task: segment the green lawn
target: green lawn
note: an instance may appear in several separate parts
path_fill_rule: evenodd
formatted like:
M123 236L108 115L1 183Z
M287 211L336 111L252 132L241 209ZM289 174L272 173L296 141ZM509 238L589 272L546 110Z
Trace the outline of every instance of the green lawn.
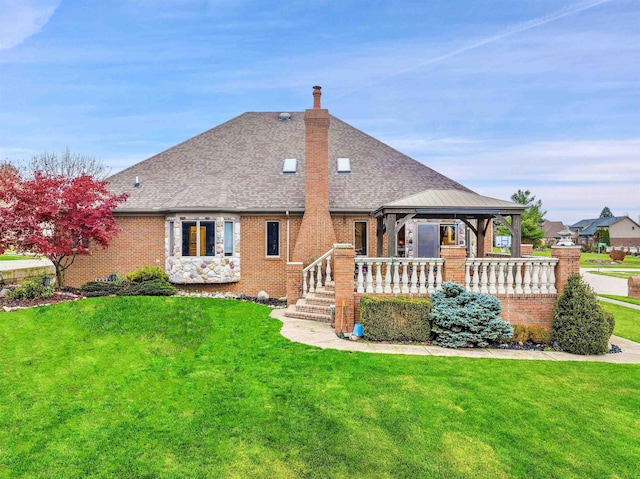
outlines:
M614 333L616 335L633 341L640 342L640 310L630 308L600 301L600 303L605 309L613 314L616 322Z
M610 264L611 259L607 253L600 253L600 267L609 269L622 268L640 268L640 257L627 255L622 263L613 265ZM597 268L598 266L597 259L598 261L598 253L581 253L580 260L580 268ZM543 251L534 251L533 256L551 257L551 250L548 249Z
M0 254L0 261L18 260L31 259L24 256L19 255L7 254Z
M624 279L628 279L631 275L632 276L640 275L640 271L634 271L636 272L628 271L617 271L609 269L603 271L591 271L592 274L607 276Z
M0 477L248 477L289 478L305 477L366 478L639 478L640 426L640 370L639 366L580 362L526 361L368 354L319 349L288 341L279 334L280 323L268 317L270 309L255 304L202 298L117 298L94 299L0 315Z

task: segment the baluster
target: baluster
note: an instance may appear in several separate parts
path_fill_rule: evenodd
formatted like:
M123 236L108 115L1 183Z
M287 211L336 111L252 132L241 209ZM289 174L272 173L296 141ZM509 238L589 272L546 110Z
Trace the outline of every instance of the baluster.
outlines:
M418 291L418 276L417 272L418 264L415 260L413 261L412 262L411 283L410 289L409 287L409 292L414 294L419 292Z
M532 282L531 289L533 294L540 294L540 288L540 263L539 261L535 261L532 266Z
M484 261L483 261L481 267L482 265L481 283L480 292L485 294L489 292L488 287L488 262Z
M402 276L402 285L401 292L404 293L409 293L409 285L408 287L409 280L409 276L408 271L409 265L407 260L403 260L402 267L403 271Z
M429 269L428 276L428 283L427 290L429 294L433 293L435 291L434 284L434 275L437 264L433 261L429 261L428 265Z
M547 281L548 283L548 277L549 261L541 261L540 280L540 294L548 294L549 291Z
M323 284L322 283L322 261L320 261L317 265L317 276L316 291L322 288Z
M363 264L360 260L358 263L357 288L357 292L359 293L363 293L364 291L363 268Z
M515 293L517 294L521 294L523 293L522 282L522 275L521 268L523 263L520 261L515 261Z
M480 285L480 283L479 260L477 260L473 259L473 282L472 291L475 292L480 292L479 283Z
M496 262L494 261L490 261L489 266L489 293L492 294L496 294L497 292L496 281L497 283L496 276Z
M524 265L523 291L526 294L531 294L531 264L530 262L525 260Z
M315 291L315 286L314 288L315 283L314 278L314 269L312 266L309 270L309 291L310 293L314 293Z
M465 263L465 288L467 291L471 291L471 276L470 271L471 269L471 265L468 260Z
M302 276L303 283L302 290L302 296L304 299L307 295L307 272L303 271Z
M331 283L332 279L331 274L331 255L328 255L326 259L326 280L325 284L327 284Z
M497 289L497 293L500 294L505 294L506 292L504 283L505 281L504 268L505 270L505 264L502 260L498 264L498 275L497 282L498 280Z
M394 264L393 263L394 268L393 279L393 293L396 294L400 293L401 289L400 288L400 277L399 273L400 261L399 261Z
M437 268L436 275L436 284L435 289L439 291L442 290L442 282L443 280L442 275L442 271L444 264L442 261L438 263L437 259L435 263L435 267Z
M512 261L508 261L507 264L507 279L506 292L509 296L509 294L514 294L514 276L513 272L514 266L514 262Z
M373 266L373 262L367 262L366 264L367 268L366 283L366 292L368 293L372 293L374 292L373 283L373 275L372 270Z
M383 262L380 261L376 262L376 278L375 293L382 293L383 291L382 276L381 267L382 269L382 263Z
M555 270L555 263L551 262L549 270L549 293L556 294L557 294L557 291L555 283L556 283Z
M425 271L425 267L429 267L429 263L421 260L420 265L420 270L419 283L420 281L419 292L421 294L426 294L428 291L426 285L427 278L426 277Z
M392 291L391 285L392 271L392 261L385 261L385 265L386 269L385 274L385 280L384 293L391 293Z

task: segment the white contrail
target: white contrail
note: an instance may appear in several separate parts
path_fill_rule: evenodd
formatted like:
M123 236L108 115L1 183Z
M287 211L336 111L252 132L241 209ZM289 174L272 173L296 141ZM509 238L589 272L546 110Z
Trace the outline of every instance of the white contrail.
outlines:
M580 12L611 1L612 0L597 0L586 2L576 5L566 7L554 13L513 26L503 33L492 36L476 42L443 55L421 62L417 67L410 70L410 72L422 66L437 62L479 47L488 44L493 43L500 40L520 32L526 31L531 29Z
M512 26L502 33L491 36L466 46L457 49L445 54L419 62L403 70L396 70L393 74L380 76L373 82L378 82L383 79L388 78L415 71L427 65L435 63L455 56L460 54L503 39L518 33L532 29L537 27L557 20L592 8L613 0L592 0L568 6L550 14ZM338 97L342 97L359 90L359 88L336 95Z

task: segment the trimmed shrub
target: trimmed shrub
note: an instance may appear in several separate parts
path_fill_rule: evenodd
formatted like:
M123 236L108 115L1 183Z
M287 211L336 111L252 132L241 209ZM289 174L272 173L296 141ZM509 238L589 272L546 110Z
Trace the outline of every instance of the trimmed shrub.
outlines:
M54 290L53 285L45 286L44 282L47 277L43 275L39 275L39 276L26 280L18 287L7 293L7 296L12 299L28 299L49 298L53 296Z
M434 344L450 348L469 347L486 347L493 343L500 343L509 339L513 333L513 328L498 316L503 311L498 298L485 294L466 291L462 286L451 282L446 282L442 284L443 290L432 293L432 310L431 314L432 324L432 330L435 335Z
M144 266L126 274L126 279L131 282L138 283L160 279L166 282L168 281L169 277L163 270L163 269L157 266Z
M605 354L608 350L608 343L615 325L614 317L599 305L595 294L589 285L584 282L579 274L574 274L569 277L562 294L557 302L552 325L552 338L559 348L570 353L586 355L597 354Z
M169 283L165 280L161 279L155 279L150 281L140 282L132 282L124 283L122 288L118 295L123 296L171 296L176 293L176 289Z
M80 292L83 296L90 297L97 297L114 295L121 296L170 296L176 294L176 289L169 283L161 278L143 282L123 282L119 283L113 282L88 282L80 288Z
M366 339L374 341L426 341L430 340L431 327L429 317L432 302L426 298L388 297L381 297L363 296L360 301L360 315L364 333Z
M510 342L520 344L524 344L530 341L531 342L537 344L550 344L551 340L551 331L550 331L542 326L537 325L527 326L528 325L512 324L513 332Z
M609 254L611 260L616 261L624 261L624 260L626 256L626 252L622 250L617 250L613 249Z
M86 283L81 286L79 290L80 294L86 297L100 297L114 295L118 295L122 288L122 283L115 282L95 281Z

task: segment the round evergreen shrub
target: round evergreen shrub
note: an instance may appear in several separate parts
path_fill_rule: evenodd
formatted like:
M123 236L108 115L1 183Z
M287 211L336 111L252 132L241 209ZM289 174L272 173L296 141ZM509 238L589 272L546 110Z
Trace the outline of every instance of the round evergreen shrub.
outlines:
M431 294L432 304L431 318L432 322L432 330L435 335L434 344L450 348L469 347L486 347L493 343L501 343L506 341L513 335L513 328L499 317L503 309L498 299L487 294L466 291L462 286L451 282L444 282L441 290Z
M164 271L161 267L155 266L144 266L126 274L126 279L131 282L138 283L160 279L168 282L169 277Z
M574 274L569 277L564 289L556 305L552 326L552 340L557 343L558 347L564 351L581 355L604 354L608 352L608 343L615 325L614 317L599 305L596 295L589 285L584 282L579 274Z

